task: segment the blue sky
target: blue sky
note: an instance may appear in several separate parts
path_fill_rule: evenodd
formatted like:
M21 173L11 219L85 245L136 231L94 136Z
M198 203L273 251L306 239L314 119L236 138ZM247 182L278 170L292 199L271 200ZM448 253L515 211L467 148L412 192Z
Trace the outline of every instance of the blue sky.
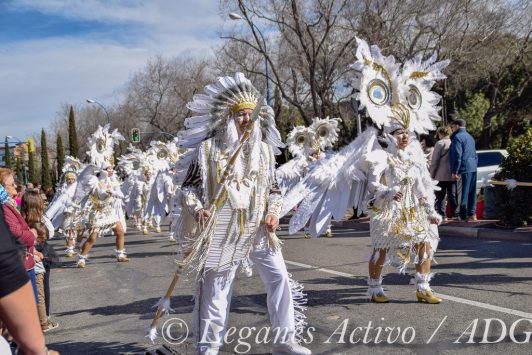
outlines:
M49 126L57 116L62 104L83 105L86 98L93 98L104 104L112 104L120 100L120 90L133 73L143 68L148 60L156 55L171 57L183 54L203 56L212 54L212 47L219 43L219 32L223 23L216 0L8 0L0 0L0 141L7 134L23 139Z

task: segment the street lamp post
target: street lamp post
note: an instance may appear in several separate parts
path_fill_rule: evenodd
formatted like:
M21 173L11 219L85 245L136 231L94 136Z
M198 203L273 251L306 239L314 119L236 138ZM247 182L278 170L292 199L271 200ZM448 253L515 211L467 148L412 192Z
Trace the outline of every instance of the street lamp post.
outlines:
M253 26L259 34L262 40L264 48L265 71L266 83L266 97L267 103L269 106L270 102L269 83L268 57L267 56L267 48L265 39L262 33L258 27L250 20L249 21L249 22L252 28ZM236 13L229 13L229 18L232 20L242 20L243 18L242 16Z
M104 111L106 115L107 121L107 122L110 126L110 118L109 114L104 105L103 105L97 101L92 99L86 99L86 102L89 103L94 103L100 106Z

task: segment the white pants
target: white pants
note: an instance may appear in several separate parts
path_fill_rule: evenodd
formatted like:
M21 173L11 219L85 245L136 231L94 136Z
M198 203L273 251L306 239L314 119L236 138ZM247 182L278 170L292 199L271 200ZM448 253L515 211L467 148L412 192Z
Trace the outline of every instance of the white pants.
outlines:
M199 325L197 337L199 353L204 354L209 348L214 349L222 346L228 322L234 277L239 265L235 265L229 270L219 272L212 270L207 271L203 280L198 282L196 286L200 288L196 301L194 315L196 319L193 321L198 322L199 314ZM267 294L267 305L272 327L270 334L275 337L276 332L280 332L279 338L292 336L295 330L294 308L289 278L281 251L274 254L267 250L260 249L252 252L250 256L265 286Z

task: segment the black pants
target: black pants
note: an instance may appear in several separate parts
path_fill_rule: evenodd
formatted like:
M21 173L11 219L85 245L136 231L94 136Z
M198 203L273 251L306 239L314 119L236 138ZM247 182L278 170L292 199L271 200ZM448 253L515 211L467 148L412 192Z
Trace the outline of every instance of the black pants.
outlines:
M456 189L457 185L455 181L439 181L438 186L442 189L439 191L435 191L435 211L443 217L446 217L446 200L448 196L450 202L452 214L454 216L456 215L458 203L457 202L457 191Z
M50 314L49 310L50 304L50 285L49 280L51 269L50 267L45 267L46 274L45 272L44 277L44 289L45 299L46 313L48 317Z

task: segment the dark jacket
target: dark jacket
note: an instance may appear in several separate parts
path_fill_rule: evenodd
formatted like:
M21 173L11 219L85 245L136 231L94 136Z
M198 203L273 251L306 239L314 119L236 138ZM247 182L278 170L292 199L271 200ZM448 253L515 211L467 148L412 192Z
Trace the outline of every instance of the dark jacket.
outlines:
M475 142L472 136L467 132L465 128L460 128L451 135L450 157L451 171L454 174L460 174L473 172L477 172L477 167L478 159L476 151Z

